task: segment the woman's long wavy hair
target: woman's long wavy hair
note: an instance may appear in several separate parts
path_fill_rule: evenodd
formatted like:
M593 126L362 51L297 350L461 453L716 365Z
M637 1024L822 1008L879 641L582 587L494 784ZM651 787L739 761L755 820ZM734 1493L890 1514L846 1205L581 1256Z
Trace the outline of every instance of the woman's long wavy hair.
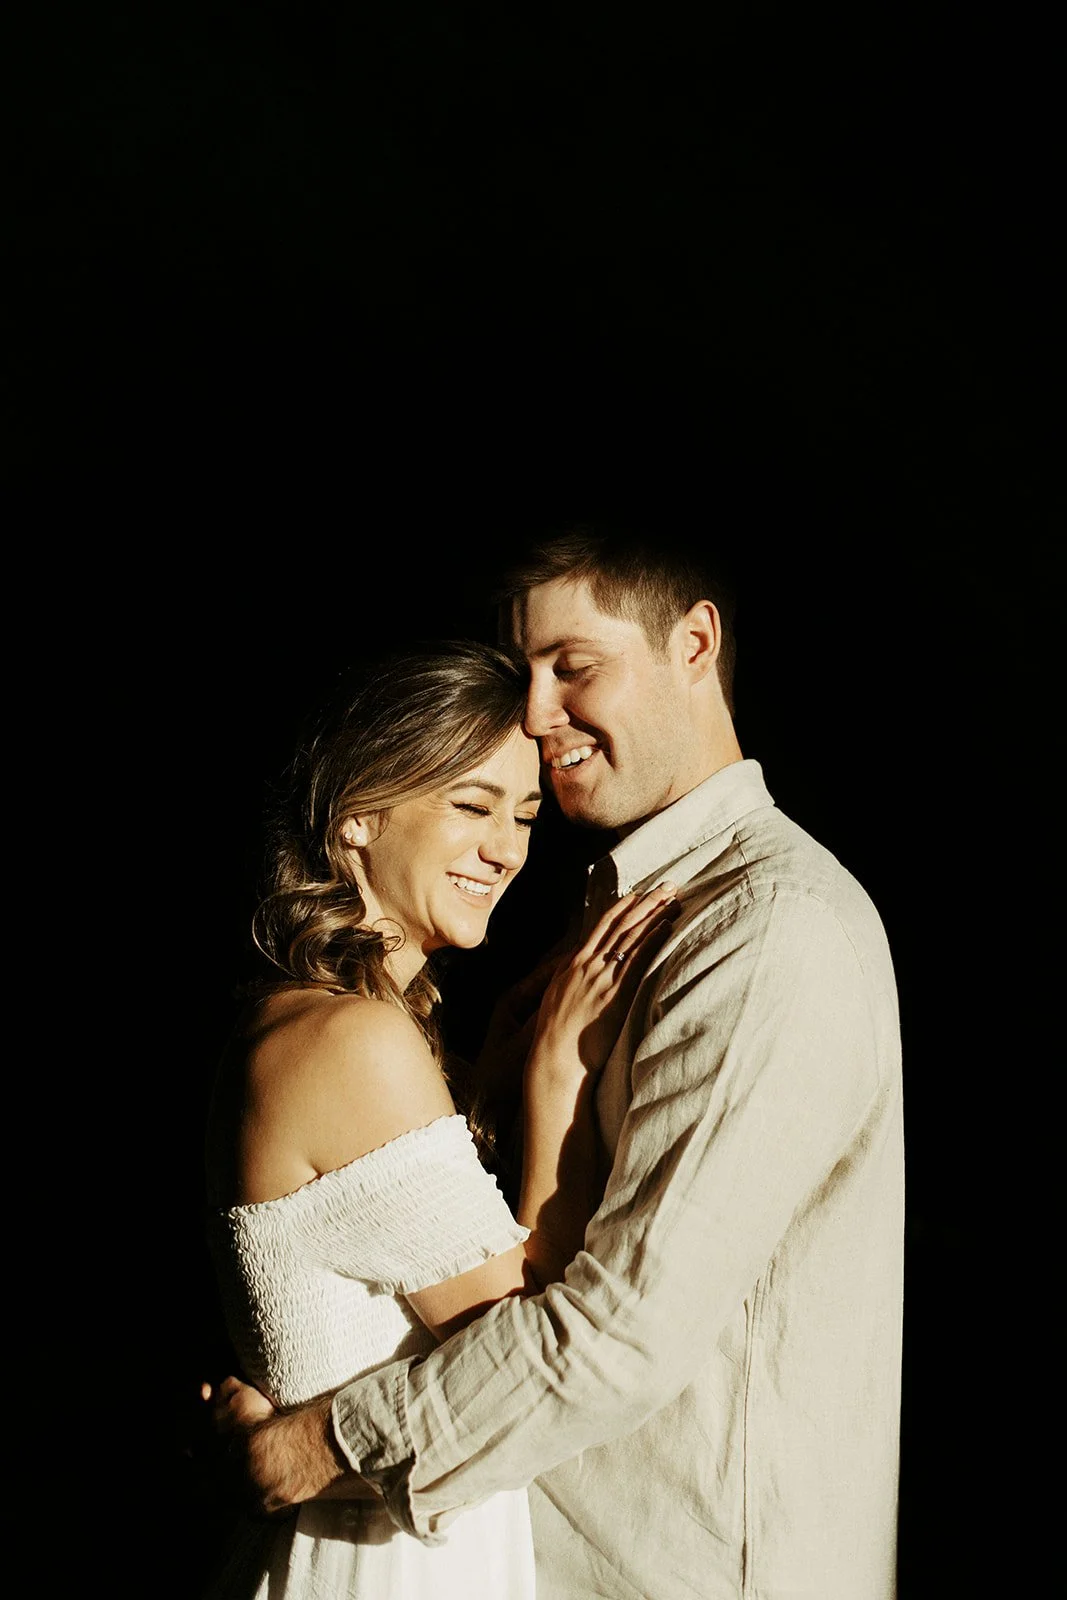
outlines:
M393 807L447 785L488 758L522 722L526 690L526 672L506 654L477 642L448 642L386 659L336 696L316 720L288 768L269 822L267 888L253 918L253 939L278 974L269 987L299 985L368 996L395 1004L416 1020L440 1064L442 1051L435 1011L440 992L424 968L403 993L387 971L387 956L403 940L400 932L384 932L366 924L367 910L341 830L352 815L387 814Z

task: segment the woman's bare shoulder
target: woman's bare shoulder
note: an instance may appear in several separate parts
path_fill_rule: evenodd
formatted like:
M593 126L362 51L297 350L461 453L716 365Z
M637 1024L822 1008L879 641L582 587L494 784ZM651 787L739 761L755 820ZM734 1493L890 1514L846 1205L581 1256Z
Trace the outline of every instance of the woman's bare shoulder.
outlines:
M259 1160L269 1152L307 1167L305 1179L347 1163L410 1130L453 1112L454 1106L440 1070L416 1021L399 1008L384 1001L323 991L282 991L262 1002L245 1029L244 1090L250 1148Z

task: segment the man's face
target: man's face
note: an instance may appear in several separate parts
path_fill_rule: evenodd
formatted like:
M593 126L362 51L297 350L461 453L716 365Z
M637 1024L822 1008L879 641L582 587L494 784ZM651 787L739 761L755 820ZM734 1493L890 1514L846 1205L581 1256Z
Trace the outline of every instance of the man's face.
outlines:
M514 638L530 664L531 680L526 717L526 730L538 739L552 789L565 815L577 823L625 831L677 799L699 781L688 677L684 669L684 627L679 624L662 659L653 651L640 624L599 612L586 582L560 579L533 588L517 603L513 615Z

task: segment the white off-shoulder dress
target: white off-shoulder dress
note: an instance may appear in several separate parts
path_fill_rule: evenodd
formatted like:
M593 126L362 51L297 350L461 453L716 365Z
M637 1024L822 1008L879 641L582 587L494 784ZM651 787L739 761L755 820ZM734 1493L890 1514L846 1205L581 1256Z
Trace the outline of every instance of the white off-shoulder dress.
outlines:
M279 1199L218 1212L210 1219L211 1243L227 1325L246 1375L280 1406L316 1396L395 1358L433 1348L433 1337L410 1309L405 1296L474 1267L524 1240L528 1231L514 1220L492 1176L481 1166L465 1119L454 1114L417 1129ZM453 1519L441 1544L427 1546L398 1529L378 1505L332 1501L307 1504L285 1521L251 1523L241 1531L210 1593L219 1600L453 1600L534 1600L534 1566L526 1490L497 1494Z

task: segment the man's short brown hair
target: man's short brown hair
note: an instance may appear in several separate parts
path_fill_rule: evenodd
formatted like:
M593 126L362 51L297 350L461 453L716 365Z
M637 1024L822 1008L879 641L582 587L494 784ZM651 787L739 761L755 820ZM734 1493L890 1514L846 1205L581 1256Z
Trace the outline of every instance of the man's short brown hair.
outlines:
M717 667L719 680L728 709L734 711L733 685L735 660L733 586L725 572L714 567L696 536L653 533L606 524L581 522L553 530L531 541L518 561L508 568L496 590L502 620L514 601L536 586L560 579L588 582L595 604L603 613L639 623L653 650L662 655L678 621L700 600L712 601L720 615L722 638Z

